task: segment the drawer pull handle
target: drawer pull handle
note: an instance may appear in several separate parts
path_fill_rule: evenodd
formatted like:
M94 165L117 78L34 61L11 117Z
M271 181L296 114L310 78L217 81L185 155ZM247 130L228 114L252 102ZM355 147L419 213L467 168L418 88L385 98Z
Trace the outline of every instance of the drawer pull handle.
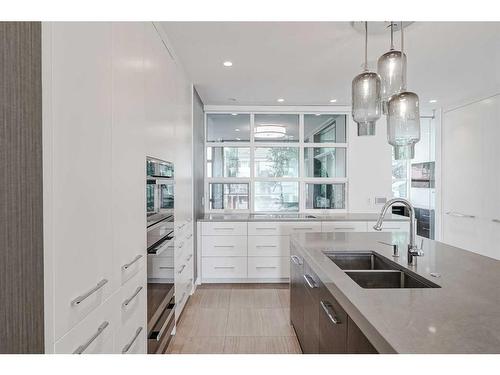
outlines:
M191 239L193 236L193 234L190 234L187 238L187 239Z
M104 321L98 328L96 333L91 337L89 338L87 342L79 346L73 353L74 354L81 354L91 345L93 341L95 341L100 334L109 326L109 322L108 321Z
M275 269L278 267L276 266L256 266L256 269Z
M234 228L232 227L215 227L214 230L234 230Z
M293 230L313 230L313 228L309 227L294 227Z
M175 268L172 266L160 266L159 269L167 269L172 270Z
M353 227L334 227L334 230L355 230L355 228Z
M179 305L182 304L183 301L185 297L186 293L187 292L183 292L183 293L178 303Z
M122 304L122 307L124 307L128 306L133 299L138 295L143 288L142 286L139 286L135 291L132 296L131 296L125 300Z
M186 260L186 262L188 262L192 259L193 255L194 254L190 254Z
M292 254L291 259L296 265L302 265L302 262L298 256L294 255L293 256Z
M184 242L180 242L178 245L178 247L179 249L183 247L184 246Z
M446 212L446 216L447 215L455 217L466 218L470 218L472 219L476 217L473 215L463 214L458 212L454 212L450 211L451 212Z
M341 324L340 320L337 318L335 313L333 309L333 307L331 303L327 301L321 301L320 303L324 311L330 320L333 324Z
M258 245L255 247L260 248L275 248L278 246L274 245Z
M79 296L72 301L71 300L71 305L75 306L78 305L94 293L96 292L104 286L109 281L106 279L102 279L96 286L84 294Z
M236 267L234 266L214 266L215 269L233 269Z
M317 285L311 276L307 274L306 274L303 276L308 286L312 289L317 288Z
M492 222L499 223L500 223L500 219L492 219Z
M178 274L181 274L186 267L186 266L187 265L183 264L178 272Z
M143 327L139 327L136 331L133 337L129 343L124 346L122 350L122 354L126 354L130 349L136 340L143 329Z
M214 248L233 248L236 246L232 245L214 245Z
M255 229L258 230L275 230L278 228L274 228L270 227L272 228L263 227L259 227Z
M139 255L138 255L130 262L122 266L123 271L124 270L127 270L129 268L136 262L142 258L144 256L141 254Z

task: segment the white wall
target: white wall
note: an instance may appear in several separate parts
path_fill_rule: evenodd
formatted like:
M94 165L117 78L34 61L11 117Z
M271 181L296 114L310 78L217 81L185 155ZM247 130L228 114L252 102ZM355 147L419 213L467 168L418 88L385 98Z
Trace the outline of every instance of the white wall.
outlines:
M349 141L348 152L348 178L349 182L348 195L349 204L348 208L350 212L380 212L383 205L375 205L375 197L384 197L388 199L392 198L392 191L391 187L392 175L392 153L391 146L387 143L386 120L384 115L376 124L376 136L358 136L356 124L349 115L348 128Z

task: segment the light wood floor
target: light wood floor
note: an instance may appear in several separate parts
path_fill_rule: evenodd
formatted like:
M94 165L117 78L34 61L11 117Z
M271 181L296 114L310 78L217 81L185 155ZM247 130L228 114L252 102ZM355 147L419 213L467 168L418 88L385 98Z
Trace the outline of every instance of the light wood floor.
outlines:
M289 293L288 284L205 284L197 288L196 292L192 295L177 326L176 334L169 345L167 353L205 354L212 353L242 354L246 353L261 354L297 354L301 352L293 329L290 325L289 312Z

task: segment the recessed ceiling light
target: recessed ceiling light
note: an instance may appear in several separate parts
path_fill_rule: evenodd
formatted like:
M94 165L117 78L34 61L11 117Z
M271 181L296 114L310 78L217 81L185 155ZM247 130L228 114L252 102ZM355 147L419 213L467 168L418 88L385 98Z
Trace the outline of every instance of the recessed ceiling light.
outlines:
M332 99L328 102L333 103L337 102L337 99Z
M429 103L435 103L438 101L435 99L431 99L433 100L429 100Z
M228 98L228 100L232 102L236 102L238 100L235 98Z
M317 113L319 114L315 114L316 116L320 116L322 114Z
M233 113L230 115L234 116L237 116L237 113Z
M277 101L278 102L283 102L286 100L282 98L278 98Z
M239 141L242 139L237 137L236 140Z
M238 128L236 128L235 131L238 132L241 130Z
M234 64L230 61L224 61L223 64L225 67L230 67Z

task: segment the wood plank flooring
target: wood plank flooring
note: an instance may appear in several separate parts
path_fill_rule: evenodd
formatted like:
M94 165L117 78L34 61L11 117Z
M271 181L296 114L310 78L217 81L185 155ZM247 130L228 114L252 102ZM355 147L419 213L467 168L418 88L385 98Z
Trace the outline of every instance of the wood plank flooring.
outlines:
M169 345L167 353L178 354L299 354L301 351L289 318L289 293L288 284L205 284L199 287L191 297L177 326L176 334Z

